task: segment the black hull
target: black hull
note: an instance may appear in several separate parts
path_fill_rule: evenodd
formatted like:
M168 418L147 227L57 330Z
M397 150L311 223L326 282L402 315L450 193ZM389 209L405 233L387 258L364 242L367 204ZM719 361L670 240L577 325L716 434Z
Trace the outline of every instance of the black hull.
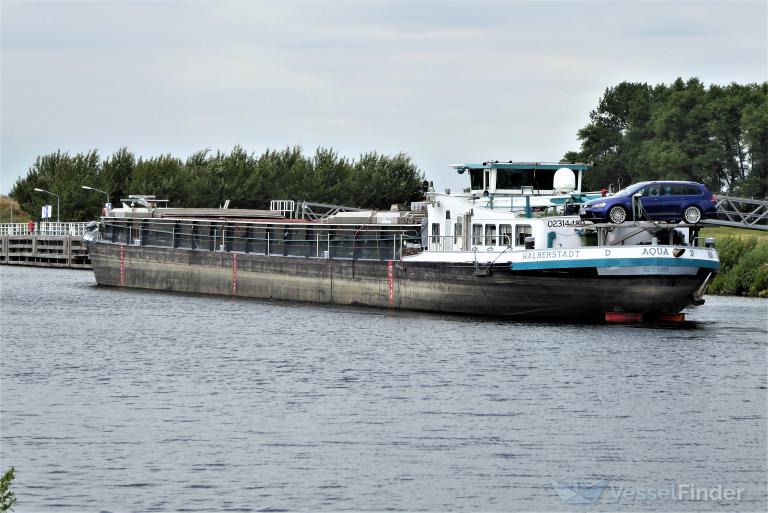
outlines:
M489 273L475 272L474 266L425 263L409 263L363 260L322 259L120 245L89 241L89 251L97 283L101 285L206 294L425 311L543 319L601 319L605 312L627 312L647 314L677 313L694 302L694 294L704 282L708 273L688 276L657 275L600 277L592 270L581 269L577 272L542 271L521 273L512 271L506 266L493 267Z

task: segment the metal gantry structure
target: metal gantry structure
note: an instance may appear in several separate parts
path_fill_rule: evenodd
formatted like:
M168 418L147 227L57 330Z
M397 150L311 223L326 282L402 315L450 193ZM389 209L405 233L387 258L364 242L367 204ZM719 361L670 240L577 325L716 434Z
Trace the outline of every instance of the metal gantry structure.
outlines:
M716 202L717 214L716 218L704 220L702 224L725 226L768 231L768 200L762 200L729 196L718 196Z
M305 201L301 201L296 203L295 214L295 218L300 219L317 220L332 216L340 212L346 212L365 211L362 209L337 205L314 203Z

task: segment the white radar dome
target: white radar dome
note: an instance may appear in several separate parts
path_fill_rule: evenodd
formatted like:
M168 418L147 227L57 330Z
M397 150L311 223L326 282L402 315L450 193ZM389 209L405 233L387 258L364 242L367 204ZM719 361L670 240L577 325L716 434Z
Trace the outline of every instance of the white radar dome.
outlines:
M576 180L574 172L568 168L560 168L555 172L553 180L553 189L559 193L569 193L575 190L576 186Z

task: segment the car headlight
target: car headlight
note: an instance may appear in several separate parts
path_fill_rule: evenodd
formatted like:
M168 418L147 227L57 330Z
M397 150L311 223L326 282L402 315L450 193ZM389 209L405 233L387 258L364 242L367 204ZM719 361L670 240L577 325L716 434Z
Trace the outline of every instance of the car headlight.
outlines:
M606 206L606 202L600 202L596 203L588 205L588 207L595 208L601 208Z

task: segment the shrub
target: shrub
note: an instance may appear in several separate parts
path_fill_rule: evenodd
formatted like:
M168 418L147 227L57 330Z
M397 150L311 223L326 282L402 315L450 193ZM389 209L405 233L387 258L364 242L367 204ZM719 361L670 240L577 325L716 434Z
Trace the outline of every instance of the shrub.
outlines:
M12 467L0 477L0 513L3 513L12 510L16 503L15 493L10 489L10 485L15 476L15 468Z
M768 297L768 241L759 241L755 238L743 238L727 237L718 242L717 246L721 264L721 273L712 281L711 292L729 294Z

